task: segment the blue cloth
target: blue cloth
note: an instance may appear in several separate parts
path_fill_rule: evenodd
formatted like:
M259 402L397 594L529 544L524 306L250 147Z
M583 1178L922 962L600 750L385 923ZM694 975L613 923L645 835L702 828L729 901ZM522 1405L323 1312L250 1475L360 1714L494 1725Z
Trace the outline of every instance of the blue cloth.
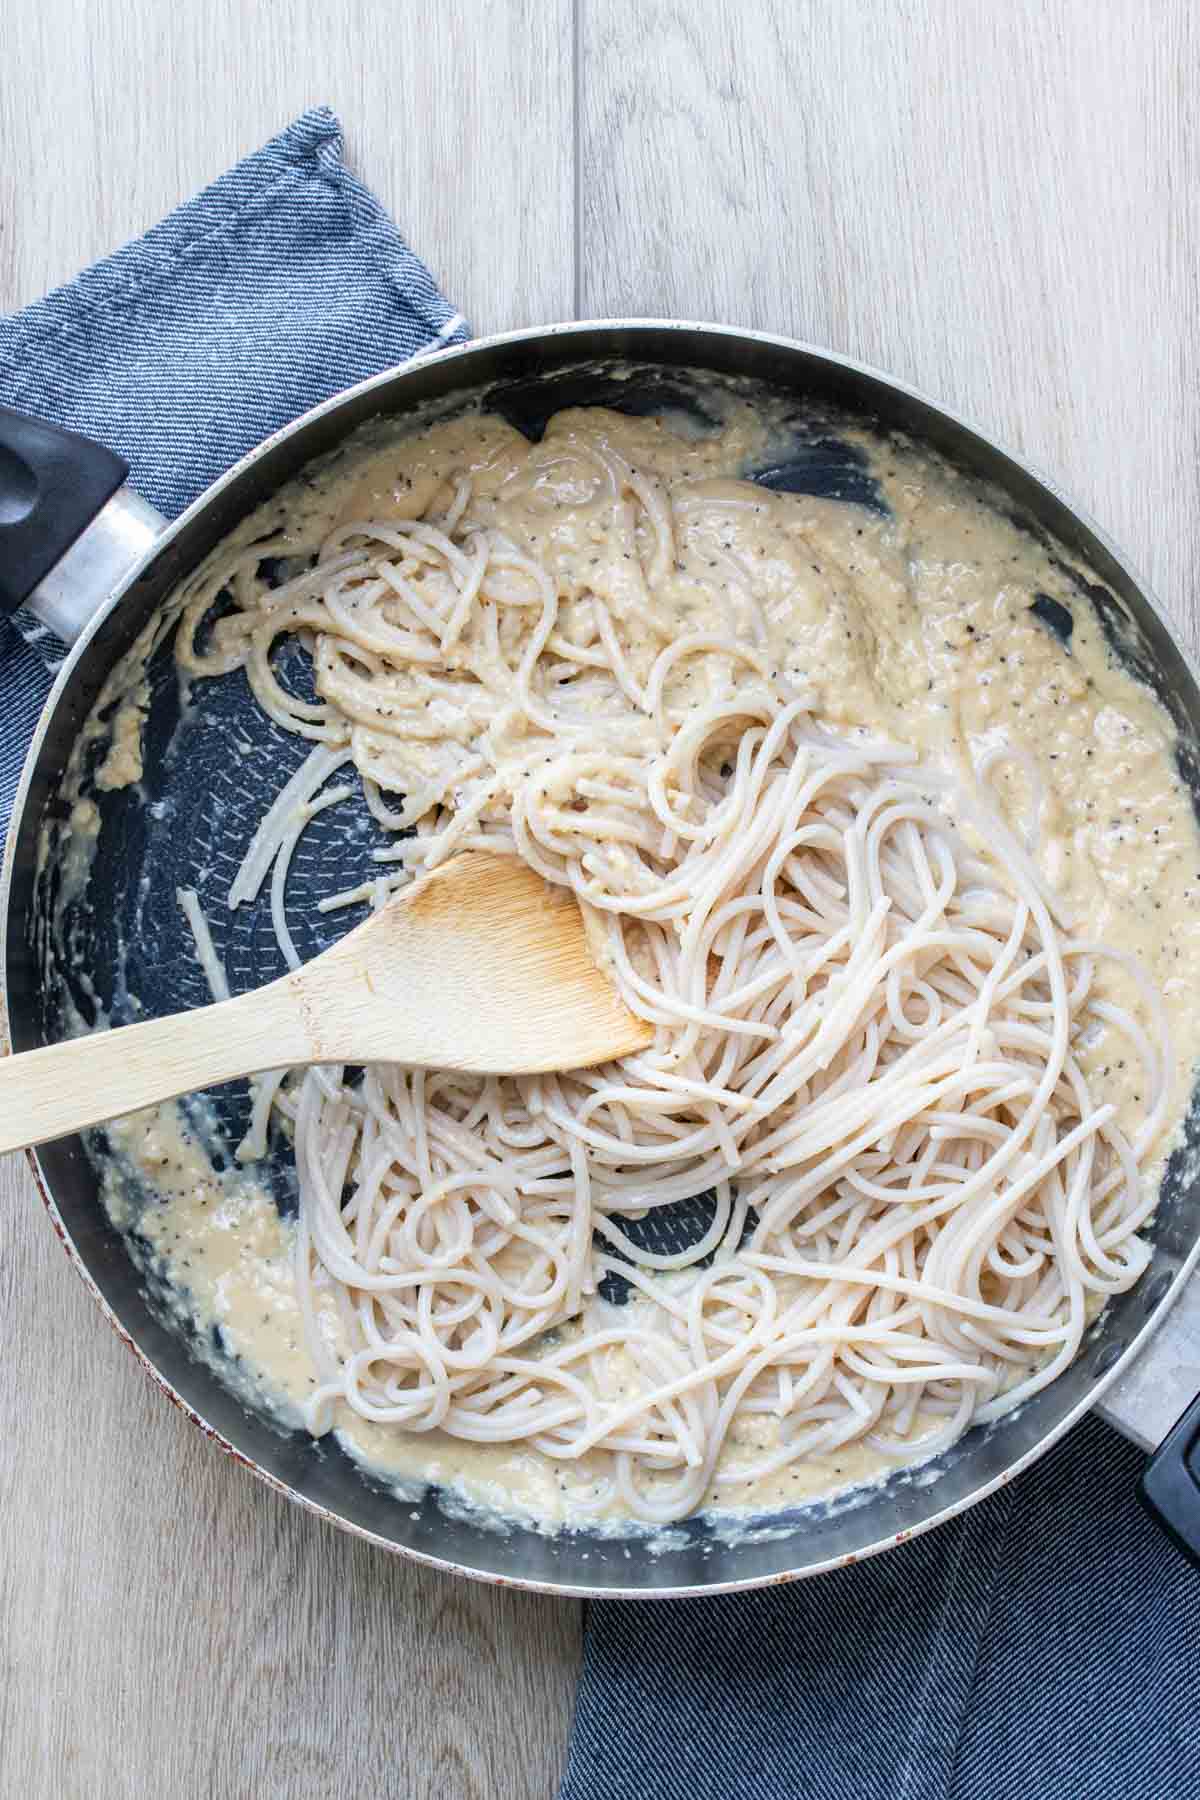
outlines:
M684 1603L598 1603L588 1610L583 1667L564 1800L1071 1800L1189 1800L1200 1782L1200 1583L1134 1503L1139 1455L1097 1422L1088 1422L1024 1478L951 1525L868 1564L763 1593ZM321 397L467 329L371 195L343 168L338 122L321 109L303 118L143 238L0 326L0 399L99 437L128 457L135 486L164 512L174 515L239 455ZM45 658L0 620L0 818L6 817L25 744L48 686Z
M373 195L344 167L340 124L328 109L313 109L153 229L45 298L0 322L0 401L95 437L126 457L137 491L169 517L177 514L235 460L276 429L330 394L431 347L465 338L468 329ZM25 618L17 628L0 619L0 824L6 826L26 745L48 689L54 646Z
M1134 1499L1142 1455L1098 1420L1088 1420L1023 1477L946 1526L863 1564L764 1592L677 1603L598 1603L589 1607L574 1729L560 1800L970 1800L1190 1800L1200 1789L1200 1580Z

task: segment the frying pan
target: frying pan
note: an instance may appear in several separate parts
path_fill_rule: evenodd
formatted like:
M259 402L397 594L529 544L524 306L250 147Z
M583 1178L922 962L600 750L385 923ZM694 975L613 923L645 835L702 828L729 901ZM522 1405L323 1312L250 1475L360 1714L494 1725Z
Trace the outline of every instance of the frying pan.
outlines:
M0 416L0 604L29 604L73 644L31 746L11 823L1 898L9 1042L18 1052L59 1038L71 1013L118 1022L200 1003L207 996L173 896L176 885L198 885L235 993L281 972L265 909L225 912L219 901L264 806L304 751L258 712L240 676L208 684L185 706L166 641L150 662L143 780L101 797L101 831L87 889L63 910L60 883L67 761L106 677L181 579L234 525L303 466L374 416L448 416L476 403L500 412L533 439L562 405L601 403L629 411L681 410L702 421L710 384L737 382L785 403L791 423L787 451L753 476L771 486L881 506L862 459L838 430L851 420L927 445L991 489L996 502L1029 531L1093 571L1074 604L1097 609L1114 650L1156 693L1177 726L1179 768L1200 811L1200 691L1146 591L1117 549L1049 484L965 422L876 371L813 348L762 334L668 321L571 324L493 337L391 370L321 405L263 443L169 527L122 485L125 466L103 448L12 414ZM841 1499L752 1520L735 1533L695 1517L654 1536L493 1529L435 1488L404 1502L353 1464L336 1444L281 1429L219 1375L221 1343L197 1342L172 1316L153 1265L112 1228L99 1198L103 1150L76 1137L44 1146L31 1160L51 1219L78 1273L166 1394L214 1440L291 1499L381 1546L457 1573L566 1594L651 1597L731 1590L809 1574L876 1552L950 1517L1023 1469L1116 1385L1140 1419L1133 1432L1152 1448L1164 1404L1182 1408L1200 1386L1200 1312L1193 1289L1158 1346L1146 1351L1200 1256L1200 1109L1193 1100L1184 1146L1172 1157L1152 1226L1153 1262L1136 1288L1111 1300L1071 1368L1008 1416L969 1434L933 1462ZM319 914L315 899L368 868L374 825L351 801L321 814L302 839L292 867L288 917L302 957L317 952L353 919ZM1184 1547L1200 1548L1200 1400L1150 1461L1143 1492ZM247 1093L235 1083L210 1095L204 1119L220 1155L244 1128ZM704 1227L705 1198L653 1215L648 1229L686 1235ZM285 1212L296 1204L291 1160L276 1147L268 1167L276 1202ZM1050 600L1040 614L1047 628L1069 635L1073 611ZM288 681L304 683L301 654L285 648ZM55 956L53 942L70 937L72 956ZM58 904L63 932L47 929Z

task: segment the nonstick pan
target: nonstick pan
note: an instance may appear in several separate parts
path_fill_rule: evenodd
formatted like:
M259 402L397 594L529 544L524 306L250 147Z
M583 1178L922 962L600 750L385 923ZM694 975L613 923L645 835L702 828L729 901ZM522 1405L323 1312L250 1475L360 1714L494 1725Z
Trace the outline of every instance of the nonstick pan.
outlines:
M394 369L319 406L246 457L169 527L123 486L124 465L101 448L10 414L0 415L0 604L29 603L73 644L30 749L9 835L2 900L8 1035L16 1051L56 1040L71 1013L117 1022L199 1004L208 997L174 897L177 885L227 886L256 822L304 749L262 716L240 677L208 684L185 718L168 635L150 662L143 779L100 797L101 829L86 891L72 900L64 934L46 928L59 899L67 761L107 676L179 582L234 525L309 461L376 416L443 416L482 403L534 438L562 405L597 403L637 412L675 410L701 416L713 381L749 384L785 403L794 425L787 453L753 474L767 485L881 506L860 457L837 428L856 420L929 446L984 483L1023 527L1062 546L1093 571L1076 604L1098 610L1115 650L1157 694L1177 725L1179 769L1200 805L1200 691L1144 588L1114 546L1052 487L969 425L877 372L807 346L760 334L670 321L573 324L493 337ZM1018 1473L1143 1359L1144 1385L1192 1401L1180 1355L1145 1347L1183 1289L1200 1248L1199 1110L1194 1103L1185 1145L1172 1159L1152 1227L1153 1263L1135 1290L1112 1299L1070 1370L1007 1417L969 1434L931 1464L839 1501L773 1515L732 1533L699 1516L654 1537L490 1529L435 1490L403 1503L360 1471L333 1442L286 1432L238 1399L171 1316L148 1268L136 1266L100 1203L101 1158L77 1137L46 1146L31 1160L51 1218L77 1271L168 1396L216 1441L289 1497L376 1544L455 1572L568 1594L671 1596L747 1587L817 1572L878 1551L946 1519ZM350 880L367 866L375 828L364 805L324 812L300 841L289 883L289 918L302 956L319 951L354 920L316 911L332 870ZM1200 1545L1200 1402L1150 1463L1145 1488L1180 1541ZM281 972L266 910L215 906L211 924L236 993ZM220 1138L233 1145L245 1125L247 1091L234 1083L210 1096ZM654 1229L687 1234L703 1225L704 1198L655 1217ZM295 1207L294 1176L286 1153L269 1164L277 1204ZM1047 628L1070 631L1060 606ZM68 959L52 947L66 934L73 945Z

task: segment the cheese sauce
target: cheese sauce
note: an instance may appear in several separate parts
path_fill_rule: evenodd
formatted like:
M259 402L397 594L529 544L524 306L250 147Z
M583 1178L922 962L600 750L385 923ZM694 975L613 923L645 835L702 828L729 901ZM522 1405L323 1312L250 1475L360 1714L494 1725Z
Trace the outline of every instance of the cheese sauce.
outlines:
M1075 933L1135 956L1161 995L1172 1035L1168 1124L1145 1179L1157 1184L1190 1100L1200 1037L1200 846L1193 806L1176 768L1173 726L1153 696L1121 667L1066 555L1024 533L979 489L913 446L844 429L878 504L772 492L743 478L745 470L768 459L780 426L770 415L731 403L722 430L701 435L670 419L633 418L594 409L558 414L536 448L499 419L464 417L407 440L374 426L245 520L229 543L250 545L270 529L301 559L342 521L413 519L448 503L457 481L470 479L473 510L548 570L563 594L568 632L598 593L626 623L622 647L635 680L643 681L658 644L639 622L638 579L600 504L587 446L597 442L647 475L676 520L676 560L654 591L680 633L721 632L754 642L774 678L808 683L822 722L908 744L931 764L959 769L1006 745L1022 754L998 764L991 781L1007 819L1019 834L1036 814L1038 866L1072 918ZM295 1424L317 1378L304 1341L291 1258L295 1223L281 1217L255 1166L217 1172L201 1132L172 1104L112 1125L102 1165L105 1203L182 1317L198 1328L200 1349L251 1403ZM369 1423L341 1404L334 1427L348 1453L408 1491L432 1482L502 1516L521 1515L549 1528L586 1517L587 1457L569 1471L526 1445L481 1445ZM760 1513L884 1478L897 1462L863 1442L709 1494L707 1504ZM1074 1049L1096 1103L1111 1102L1130 1136L1146 1111L1142 1074L1116 1034L1097 1024ZM126 704L98 784L109 788L141 773L137 704ZM735 1422L719 1470L776 1441L778 1421L755 1413ZM1096 979L1100 995L1146 1022L1141 994L1120 964L1107 962ZM414 785L436 777L439 745L415 741L404 750ZM673 701L707 678L701 663L677 671ZM911 1460L919 1460L927 1421L919 1413L911 1426ZM616 1396L629 1375L614 1356L606 1380ZM79 798L81 833L97 826Z

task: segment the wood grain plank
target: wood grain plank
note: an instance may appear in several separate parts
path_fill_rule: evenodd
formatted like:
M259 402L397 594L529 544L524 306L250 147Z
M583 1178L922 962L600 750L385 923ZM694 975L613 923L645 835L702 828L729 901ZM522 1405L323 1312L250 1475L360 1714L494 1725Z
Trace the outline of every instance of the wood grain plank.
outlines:
M579 1652L579 1608L438 1577L319 1526L213 1451L164 1401L123 1351L67 1267L19 1158L0 1161L0 1757L0 1791L37 1799L124 1800L159 1792L184 1800L346 1795L544 1800L558 1782ZM18 0L4 8L0 62L0 308L21 304L145 227L311 104L328 101L344 118L350 159L479 330L562 316L571 310L573 194L570 0L462 0L436 9L288 0L168 8L153 0Z
M1200 623L1190 572L1197 558L1197 257L1196 30L1188 0L1161 0L1150 19L1140 0L844 0L578 0L580 159L572 159L571 0L449 0L441 8L288 0L167 8L157 0L8 0L0 65L0 306L16 306L142 228L312 102L329 100L346 121L351 158L479 330L579 314L668 312L795 332L885 366L978 418L1059 475L1140 559L1196 647ZM135 1370L68 1272L16 1160L0 1173L0 1649L0 1790L40 1796L386 1794L546 1796L559 1765L577 1649L576 1609L436 1579L318 1527L208 1449ZM573 258L572 182L577 181L583 229Z
M418 1800L549 1797L557 1778L578 1662L577 1607L436 1575L359 1543L292 1507L207 1443L162 1397L112 1334L66 1263L19 1157L0 1159L0 1490L0 1792L66 1800L134 1800L156 1792L182 1800L399 1794Z
M457 306L480 332L569 316L573 299L572 0L463 0L437 7L344 0L332 7L315 0L209 0L202 6L165 5L156 0L8 0L0 65L0 126L6 151L0 173L0 306L23 304L143 229L315 103L331 104L346 127L349 160L391 211Z
M1197 262L1200 234L1194 89L1198 68L1195 11L1183 2L1146 10L1139 0L1017 0L998 8L988 0L802 1L583 0L581 311L709 318L797 335L886 368L975 419L1058 477L1138 559L1196 649L1200 634L1192 577L1198 547Z

